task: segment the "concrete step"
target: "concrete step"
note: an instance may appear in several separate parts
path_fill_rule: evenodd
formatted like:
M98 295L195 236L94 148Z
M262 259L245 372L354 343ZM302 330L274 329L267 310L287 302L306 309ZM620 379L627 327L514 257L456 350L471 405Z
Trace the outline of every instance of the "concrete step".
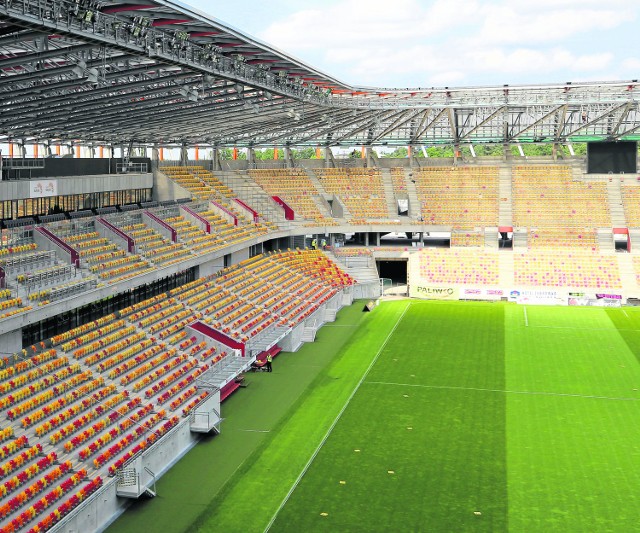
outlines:
M409 200L409 217L416 220L422 216L421 205L418 195L414 178L413 177L413 169L409 168L404 168L406 188Z
M394 219L398 217L397 210L397 204L393 187L393 183L391 175L389 169L380 169L384 192L387 205L388 215L389 218Z
M513 226L513 205L512 182L512 169L511 165L506 165L502 164L499 169L499 212L498 221L500 226Z
M503 251L498 254L498 259L500 278L500 285L508 287L514 287L514 257L513 252L506 250Z

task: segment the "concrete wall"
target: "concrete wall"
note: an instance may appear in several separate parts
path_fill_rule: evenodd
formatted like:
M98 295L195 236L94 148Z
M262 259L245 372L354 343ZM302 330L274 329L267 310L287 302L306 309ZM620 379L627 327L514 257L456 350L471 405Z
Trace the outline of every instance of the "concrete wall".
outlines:
M224 261L223 257L220 257L201 264L199 267L199 276L200 278L209 276L216 273L224 267Z
M0 335L0 358L5 357L5 355L14 353L22 350L22 329L17 330L13 331Z
M155 171L153 175L153 201L161 201L176 200L184 198L191 198L191 193L166 176L163 172Z
M231 254L231 261L232 265L234 265L249 258L249 247L236 251Z
M64 196L83 193L90 193L136 189L149 189L153 187L153 178L152 173L146 174L109 174L92 176L72 177L62 177L54 178L57 182L57 196ZM30 180L20 180L18 181L0 181L0 199L5 200L17 200L30 198Z

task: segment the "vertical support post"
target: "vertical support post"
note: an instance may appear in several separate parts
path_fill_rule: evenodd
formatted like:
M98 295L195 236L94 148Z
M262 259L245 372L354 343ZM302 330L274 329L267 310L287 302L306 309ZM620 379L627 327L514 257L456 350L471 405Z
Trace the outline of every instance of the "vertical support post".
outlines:
M220 152L218 147L214 146L212 151L213 163L213 171L217 171L221 169L220 156Z
M288 168L293 168L293 161L291 152L291 148L289 146L285 146L284 151L285 161L287 169Z

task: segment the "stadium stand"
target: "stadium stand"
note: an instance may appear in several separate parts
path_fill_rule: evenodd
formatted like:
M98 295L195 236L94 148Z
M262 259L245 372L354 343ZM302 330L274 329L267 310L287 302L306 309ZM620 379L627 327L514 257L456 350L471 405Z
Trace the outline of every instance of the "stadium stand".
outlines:
M622 285L617 261L615 256L603 256L593 252L584 252L578 249L570 252L561 250L541 250L525 253L516 253L514 259L515 281L517 285L532 287L608 289L620 289Z
M623 185L622 190L622 194L625 217L628 226L634 228L640 227L640 187L638 186Z
M599 182L582 182L574 180L571 168L563 165L532 165L528 166L513 166L513 210L514 226L540 228L544 227L559 228L584 228L611 227L608 202L602 200L607 198L606 184Z
M462 248L454 250L426 248L418 252L420 276L431 283L442 284L494 286L499 285L499 267L497 254L493 253L471 250Z
M354 169L336 168L334 169L320 169L315 171L320 182L326 191L339 197L343 201L351 216L350 223L355 224L365 223L376 220L388 220L393 218L388 211L380 169Z
M116 475L127 463L166 435L212 394L196 386L200 377L239 356L188 333L188 325L207 313L218 327L245 341L275 323L292 327L309 316L342 288L354 282L319 251L289 251L257 256L209 277L133 305L58 335L0 363L0 409L4 411L9 423L1 432L2 440L8 443L0 449L0 471L7 479L0 494L0 519L5 530L58 520L82 501L72 489L84 479L89 483L84 494L96 490L106 478ZM74 243L95 239L95 235L80 233L68 237ZM25 506L46 487L50 495L30 507ZM240 386L234 377L225 388L225 395ZM268 305L256 308L258 298L277 298ZM33 438L47 438L47 450L40 444L30 445ZM276 355L280 348L274 345L267 352ZM36 482L37 490L31 485L38 476L47 482ZM286 294L294 291L296 296L289 301ZM53 518L46 513L54 506ZM264 292L265 286L276 290Z
M432 167L419 169L413 172L416 189L422 210L422 217L425 223L436 225L449 225L455 228L466 229L477 227L498 226L498 167L488 167Z
M298 169L263 169L249 171L250 177L269 194L279 196L289 204L294 210L297 218L302 218L320 225L334 225L338 224L328 216L320 206L318 191L304 170Z

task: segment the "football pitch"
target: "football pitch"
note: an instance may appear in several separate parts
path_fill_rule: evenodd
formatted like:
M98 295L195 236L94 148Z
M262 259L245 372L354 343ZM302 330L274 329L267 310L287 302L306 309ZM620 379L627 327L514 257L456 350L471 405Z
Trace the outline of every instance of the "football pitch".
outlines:
M640 531L640 310L525 306L499 303L428 302L400 300L381 303L371 314L351 314L351 324L340 320L321 329L320 341L330 348L333 334L347 339L277 424L272 426L257 448L201 510L188 529L195 531L307 532L311 531L556 532ZM313 358L304 348L281 365L312 364ZM175 492L181 490L175 477L163 490ZM250 376L255 383L272 375Z

